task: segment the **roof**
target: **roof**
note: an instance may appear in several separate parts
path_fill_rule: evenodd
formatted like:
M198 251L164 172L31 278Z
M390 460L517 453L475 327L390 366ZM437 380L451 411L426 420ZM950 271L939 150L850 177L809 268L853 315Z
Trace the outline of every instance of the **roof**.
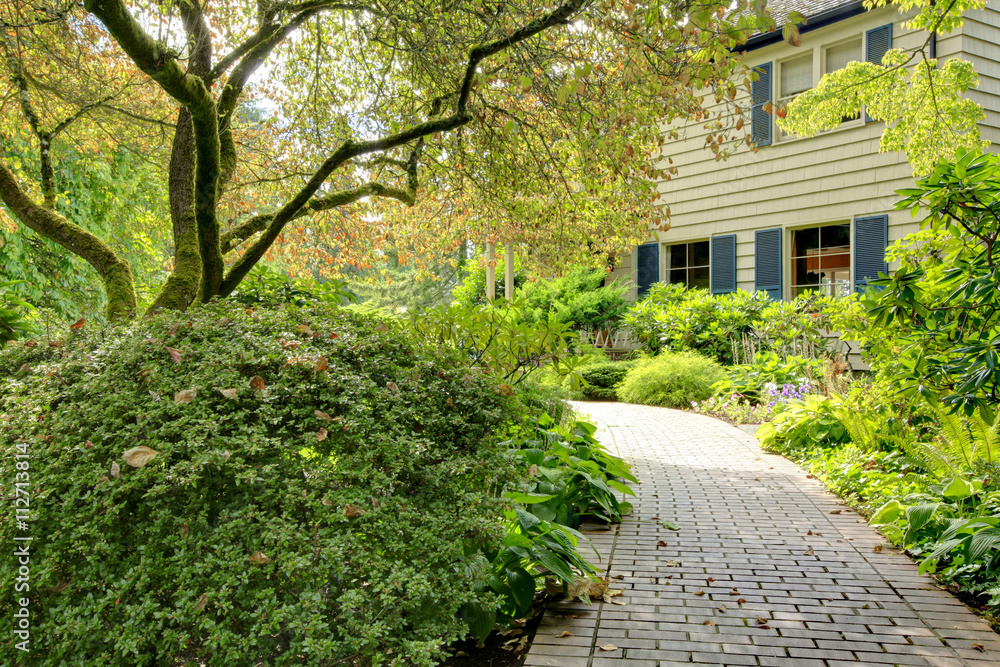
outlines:
M777 23L778 30L767 33L759 33L750 38L739 50L744 51L751 51L782 40L781 27L791 12L797 11L806 17L806 24L799 27L801 33L805 33L862 13L866 11L861 0L773 0L766 5Z

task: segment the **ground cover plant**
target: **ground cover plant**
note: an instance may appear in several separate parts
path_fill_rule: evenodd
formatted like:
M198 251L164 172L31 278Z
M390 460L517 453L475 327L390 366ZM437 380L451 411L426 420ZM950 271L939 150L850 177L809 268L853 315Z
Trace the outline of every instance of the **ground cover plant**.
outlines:
M57 345L10 344L0 356L0 446L7 461L21 448L32 453L32 528L37 536L32 556L33 664L162 664L166 660L205 660L210 664L433 664L444 641L464 634L466 626L458 612L468 602L494 603L488 594L475 592L485 575L475 556L504 537L502 489L515 473L495 433L518 413L493 379L453 352L429 348L373 319L322 308L287 311L220 303L179 315L170 313L106 331L82 329ZM3 568L0 614L12 615L13 569ZM10 637L0 647L4 663L17 661ZM5 520L0 531L9 544L15 527ZM12 480L5 478L3 495L12 498Z

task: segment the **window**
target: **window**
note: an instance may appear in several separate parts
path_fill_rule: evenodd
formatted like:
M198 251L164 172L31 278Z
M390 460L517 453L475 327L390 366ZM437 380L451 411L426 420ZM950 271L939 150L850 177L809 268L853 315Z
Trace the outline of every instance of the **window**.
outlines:
M825 53L825 65L823 71L825 73L833 72L843 68L850 62L862 61L862 39L859 37L851 41L828 47Z
M850 41L825 48L825 59L823 71L824 74L834 72L845 67L851 62L862 61L862 39L859 37ZM860 118L860 113L848 116L841 117L843 123L851 122Z
M668 274L668 282L672 284L682 284L689 288L699 288L710 289L710 261L709 240L696 242L671 245L667 247Z
M797 95L810 89L813 85L813 59L812 50L805 54L778 64L780 69L777 108L786 107ZM779 140L793 136L778 129L777 136Z
M811 290L829 296L843 296L849 294L851 287L850 276L851 266L850 223L845 223L792 231L792 298Z

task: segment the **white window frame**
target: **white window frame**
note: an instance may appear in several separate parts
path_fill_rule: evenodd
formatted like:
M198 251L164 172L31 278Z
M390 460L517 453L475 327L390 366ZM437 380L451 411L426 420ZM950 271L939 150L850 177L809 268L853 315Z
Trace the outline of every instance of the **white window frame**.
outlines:
M708 244L708 260L707 264L694 266L690 264L682 268L689 272L687 275L688 280L685 284L685 289L690 289L689 283L690 281L690 271L697 268L706 268L709 272L709 287L705 288L710 290L711 280L711 242L709 238L701 238L662 244L662 251L665 259L664 278L664 282L671 285L670 274L673 267L671 265L671 248L675 246L689 246L696 243L704 243Z
M848 234L848 258L846 290L840 294L832 294L824 293L821 284L816 292L823 295L844 296L853 293L854 288L853 269L855 259L854 236L854 229L853 220L830 220L828 221L802 225L787 229L787 252L786 256L788 281L785 289L789 299L797 298L796 287L813 287L808 285L800 285L796 284L794 245L794 233L814 229L821 229L825 227L842 226L846 225Z
M781 98L781 69L784 64L802 57L809 51L812 53L812 88L816 85L826 72L826 54L828 49L854 41L859 40L861 45L860 62L863 62L867 37L867 31L863 29L851 35L834 40L817 44L810 47L800 47L794 55L775 61L773 80L773 96L775 109L782 107L793 100L797 95ZM776 124L777 115L772 113L772 143L786 143L804 138L797 135L784 133ZM857 118L844 122L837 128L826 132L833 132L864 126L864 115L862 111Z

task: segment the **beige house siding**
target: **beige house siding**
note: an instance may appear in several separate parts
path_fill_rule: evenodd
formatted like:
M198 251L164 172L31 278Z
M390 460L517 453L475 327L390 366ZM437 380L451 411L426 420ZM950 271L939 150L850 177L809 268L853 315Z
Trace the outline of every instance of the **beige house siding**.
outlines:
M719 163L705 146L706 130L698 124L683 127L681 140L666 144L665 154L670 156L679 174L658 186L671 213L671 229L654 234L660 244L707 240L716 235L737 234L737 288L752 292L754 285L755 230L783 227L783 286L785 299L791 297L789 249L792 229L838 222L849 222L859 216L887 214L890 244L919 228L907 211L893 211L897 190L912 185L912 171L903 153L879 153L879 140L885 126L881 123L857 121L851 126L810 138L779 138L772 129L772 145L762 146L756 153L744 149L728 160ZM973 61L980 74L981 88L972 97L988 110L983 136L1000 143L1000 14L994 8L1000 0L990 0L990 7L969 17L965 32L938 39L938 58L960 56ZM778 63L814 47L814 84L824 47L863 35L869 29L893 22L892 45L899 48L918 48L928 35L903 28L904 18L892 7L869 12L803 34L801 47L796 48L781 42L746 53L745 64ZM630 298L636 298L635 276L636 252L626 255L614 274L632 284ZM659 279L666 279L666 253L661 245ZM775 65L773 99L778 97L779 75ZM745 95L741 106L750 106Z

